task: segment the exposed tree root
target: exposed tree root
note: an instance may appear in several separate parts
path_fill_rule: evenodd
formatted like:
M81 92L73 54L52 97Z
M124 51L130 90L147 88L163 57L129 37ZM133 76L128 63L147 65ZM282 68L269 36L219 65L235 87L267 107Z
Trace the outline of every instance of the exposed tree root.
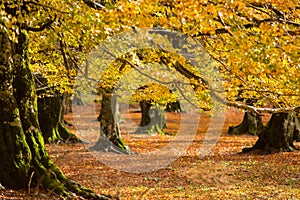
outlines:
M251 152L256 150L261 153L267 153L284 152L282 151L289 152L298 150L293 143L299 136L299 132L300 128L299 119L295 113L277 113L273 114L270 120L267 125L263 128L261 133L258 134L259 138L252 148L244 148L243 153Z
M109 152L120 154L132 154L132 152L125 146L125 149L123 149L118 146L117 146L107 138L103 136L100 136L100 137L96 144L88 149L91 151L99 151L108 153ZM118 144L121 143L123 143L119 145L123 146L124 146L124 145L123 141L119 141Z

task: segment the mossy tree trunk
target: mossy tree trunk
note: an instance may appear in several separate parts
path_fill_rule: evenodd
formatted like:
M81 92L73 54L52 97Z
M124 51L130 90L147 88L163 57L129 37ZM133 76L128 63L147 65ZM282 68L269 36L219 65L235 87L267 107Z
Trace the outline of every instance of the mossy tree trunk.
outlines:
M259 134L259 138L252 148L244 148L242 152L249 152L254 150L258 150L264 153L271 153L285 151L292 151L296 150L294 143L295 140L299 140L300 136L300 122L299 117L297 117L296 113L277 113L273 114L270 120L266 126L262 130Z
M41 126L40 126L45 142L60 142L58 141L67 142L79 142L80 140L65 127L63 118L64 112L63 106L64 97L63 95L59 93L55 93L55 94L45 96L38 98L38 119Z
M103 91L102 97L100 115L99 114L98 119L100 122L100 135L99 139L94 146L91 147L90 150L98 151L111 152L123 154L129 154L131 153L128 147L123 140L121 136L118 120L118 103L115 96L112 94L112 90L110 89L106 89L104 93Z
M258 114L251 112L247 112L249 111L245 112L243 120L240 125L229 127L228 133L230 134L234 134L238 135L244 133L248 133L252 135L256 135L262 130L263 126L262 120L260 116Z
M37 100L35 91L35 87L32 74L29 69L27 51L28 44L26 33L21 30L18 36L18 43L12 42L6 32L2 31L0 33L0 119L0 181L3 186L11 188L28 188L29 183L31 187L40 187L51 190L60 195L69 196L73 193L87 198L102 199L108 199L105 195L100 196L65 177L61 170L51 161L45 149L44 142L40 129L37 114Z
M141 113L141 117L140 126L135 132L135 133L142 134L154 134L158 133L160 134L164 134L163 129L164 128L166 127L166 120L164 112L160 107L159 105L155 105L154 108L151 109L152 105L151 102L145 101L140 101Z

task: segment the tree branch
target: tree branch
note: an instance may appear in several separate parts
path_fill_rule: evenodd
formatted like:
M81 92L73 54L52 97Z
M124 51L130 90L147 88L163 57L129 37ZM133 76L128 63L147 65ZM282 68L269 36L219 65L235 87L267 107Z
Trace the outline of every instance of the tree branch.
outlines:
M103 4L97 2L93 0L83 0L85 4L94 9L99 10L105 10L106 8L106 7L102 5Z
M29 1L24 3L29 4L31 4L42 7L52 9L50 10L54 10L60 13L66 14L70 14L67 12L65 12L57 9L51 6L39 3L38 1Z
M300 112L300 106L285 108L259 108L252 106L236 102L226 100L217 95L213 89L210 89L211 93L212 96L218 101L223 104L228 106L233 107L240 109L246 110L252 112L253 112L259 115L262 115L262 113L267 113L271 114L280 113L296 112Z
M55 14L54 19L49 19L46 21L37 25L39 27L33 27L25 25L24 28L25 30L29 31L38 32L42 31L51 26L51 24L56 20L56 16Z
M261 115L263 114L261 113L269 113L271 114L283 112L300 112L300 106L285 108L259 108L241 103L226 100L225 98L221 98L214 89L210 87L209 82L203 78L191 72L185 68L180 63L176 62L172 64L172 66L175 70L184 76L188 78L192 78L196 80L197 80L199 85L201 84L205 86L205 88L209 89L211 96L217 100L219 102L227 106L245 110L256 113L256 114ZM166 82L162 81L150 76L147 74L139 70L137 65L132 63L125 58L118 58L111 53L111 52L106 49L104 49L105 51L115 58L115 60L124 63L128 64L130 66L142 75L154 80L163 85L174 84L175 84L177 87L179 83L175 81ZM170 62L169 57L161 56L160 59L163 62L161 63L168 66L167 63ZM165 52L164 50L160 49L159 49L157 53L159 54L161 52ZM230 69L226 69L229 71L230 73ZM221 62L221 64L225 64L223 63Z

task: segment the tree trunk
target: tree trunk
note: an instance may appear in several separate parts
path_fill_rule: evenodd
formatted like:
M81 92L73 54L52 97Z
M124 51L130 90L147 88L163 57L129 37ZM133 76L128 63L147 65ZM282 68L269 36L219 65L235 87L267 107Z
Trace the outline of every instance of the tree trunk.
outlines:
M143 127L149 125L151 121L150 114L149 112L152 105L150 102L146 101L142 100L144 101L140 101L141 113L141 119L140 126Z
M140 101L141 111L142 116L141 117L140 127L135 131L135 133L142 134L154 134L158 133L160 134L164 134L163 129L164 128L166 127L166 119L163 110L158 106L160 105L155 105L155 108L151 109L152 104L147 101Z
M74 125L66 121L64 115L65 117L65 113L66 114L72 113L72 98L71 100L72 94L66 93L64 93L63 95L62 93L61 109L61 113L60 118L62 126L63 125L73 126Z
M20 188L37 187L41 186L45 189L51 190L59 195L70 196L71 192L87 198L107 199L107 196L100 196L72 181L65 177L61 171L50 159L45 149L44 142L40 129L37 116L37 103L34 83L33 78L28 66L27 45L26 33L21 30L18 36L18 43L11 42L7 33L1 30L0 35L0 127L0 180L2 185L9 188Z
M90 148L90 150L98 151L111 152L123 154L129 154L131 153L128 147L122 139L119 127L118 118L118 103L112 93L112 90L106 90L102 96L101 109L98 119L100 122L100 135L99 139L95 145Z
M63 105L63 95L57 93L51 96L46 96L38 98L38 118L40 125L40 126L45 142L56 142L60 141L65 142L79 142L80 140L65 127L63 117L64 112Z
M249 152L255 150L259 150L264 153L271 153L285 151L292 151L296 150L296 149L293 143L295 140L299 139L299 134L300 128L299 117L296 116L296 113L277 113L273 114L270 120L266 126L262 130L259 134L259 138L253 147L249 148L244 148L242 152Z
M251 112L247 112L249 111L245 112L244 117L242 123L236 126L233 126L229 127L228 133L230 134L234 134L238 135L246 132L252 135L256 135L262 130L263 126L262 120L260 116L258 114Z

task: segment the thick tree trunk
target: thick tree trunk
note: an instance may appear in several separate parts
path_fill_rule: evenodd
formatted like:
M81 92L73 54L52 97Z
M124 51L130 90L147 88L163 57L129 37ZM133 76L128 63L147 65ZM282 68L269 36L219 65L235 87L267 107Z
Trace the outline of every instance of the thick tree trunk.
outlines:
M296 116L296 113L277 113L273 114L270 120L267 125L263 128L261 133L258 134L259 138L253 147L249 148L244 148L242 152L247 152L255 150L259 150L264 153L271 153L283 151L292 151L296 150L295 146L294 146L293 142L299 138L300 125L299 121L299 117Z
M21 187L25 187L28 182L31 171L31 163L32 157L30 147L25 141L25 134L22 127L18 105L14 95L13 80L13 71L11 51L11 44L6 34L0 33L0 156L0 181L3 186L16 188Z
M90 148L90 150L99 151L119 153L122 154L122 153L129 154L131 153L128 147L122 139L119 127L118 118L118 103L112 93L112 90L106 90L106 92L102 95L101 110L98 119L100 122L100 135L99 139L95 145Z
M59 94L55 94L51 96L46 96L38 98L38 118L40 125L40 126L45 142L56 142L60 141L65 142L77 142L81 141L64 126L63 113L64 115L63 102L63 95Z
M240 125L229 127L228 133L230 134L234 134L238 135L246 132L252 135L256 135L262 130L263 126L262 120L260 116L258 114L251 112L247 112L249 111L245 112L243 120Z
M50 159L45 150L44 141L39 126L37 115L37 104L33 77L28 67L27 44L26 33L21 31L19 35L18 43L11 42L6 32L0 32L0 112L0 181L3 186L11 188L28 188L28 184L32 187L41 187L51 190L56 193L61 195L68 196L72 193L88 198L103 199L107 199L107 196L100 196L72 181L65 177L61 171Z
M166 127L166 119L163 110L158 106L160 105L155 105L155 108L151 109L152 104L150 102L146 101L142 101L140 102L141 112L141 119L140 126L135 132L135 133L142 134L154 134L158 133L160 134L164 134L163 129L164 128Z
M150 114L149 112L152 105L150 102L146 101L140 101L141 113L141 119L140 126L143 127L144 127L150 124L151 120Z

